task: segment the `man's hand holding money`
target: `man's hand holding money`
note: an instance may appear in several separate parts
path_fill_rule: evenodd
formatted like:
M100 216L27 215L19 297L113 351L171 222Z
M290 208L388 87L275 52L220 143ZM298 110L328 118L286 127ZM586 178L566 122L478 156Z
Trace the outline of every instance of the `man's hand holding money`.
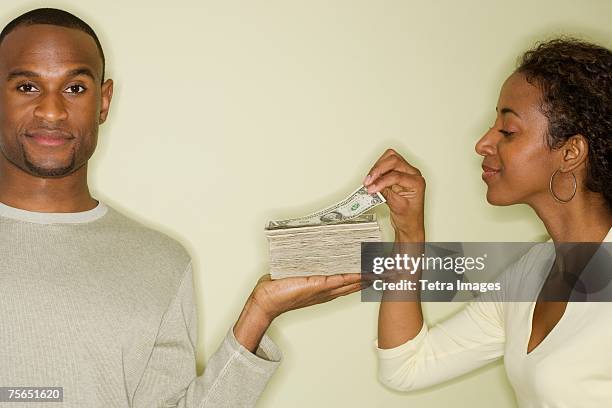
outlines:
M269 275L262 276L250 295L234 328L234 334L239 342L246 348L252 352L256 350L261 339L274 318L288 311L330 301L338 297L350 294L360 290L362 286L362 275L357 273L326 276L293 277L276 280L271 280Z

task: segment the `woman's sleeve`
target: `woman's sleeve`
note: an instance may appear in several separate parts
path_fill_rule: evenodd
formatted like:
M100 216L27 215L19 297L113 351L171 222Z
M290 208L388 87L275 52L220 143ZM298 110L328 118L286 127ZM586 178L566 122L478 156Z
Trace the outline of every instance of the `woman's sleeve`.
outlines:
M473 301L451 318L430 328L424 323L418 335L404 344L391 349L380 349L376 343L379 366L378 376L380 381L387 386L394 389L404 391L419 389L440 383L475 369L497 359L503 354L505 338L503 319L503 302Z
M544 244L538 244L533 246L515 262L509 265L496 279L500 284L501 290L486 292L450 318L429 328L425 322L417 336L403 344L391 349L380 349L375 341L379 364L378 376L380 381L391 388L405 391L423 388L443 382L483 366L501 357L504 353L506 334L505 318L508 312L506 308L509 301L526 301L537 298L538 284L541 278L540 273L547 270L545 266L549 260L554 258L554 247Z

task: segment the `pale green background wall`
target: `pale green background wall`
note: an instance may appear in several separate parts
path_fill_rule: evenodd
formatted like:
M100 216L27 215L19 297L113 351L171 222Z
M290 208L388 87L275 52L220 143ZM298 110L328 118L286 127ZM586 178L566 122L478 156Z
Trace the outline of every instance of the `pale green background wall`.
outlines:
M493 120L499 86L513 68L518 55L537 40L567 32L612 47L612 4L609 0L489 1L328 1L199 1L175 0L170 2L77 0L50 2L4 2L1 15L5 22L22 11L43 5L63 7L89 21L99 35L107 55L108 73L116 82L109 122L102 127L98 150L91 165L90 181L95 196L172 235L186 245L195 260L199 319L199 367L203 366L237 316L257 277L266 272L267 245L262 230L267 219L297 216L338 200L358 186L371 164L386 147L395 147L420 168L427 179L427 231L429 240L501 241L540 240L545 232L528 208L494 208L486 203L480 173L480 158L474 153L473 144ZM358 295L280 317L270 332L284 352L284 361L261 400L260 407L513 407L515 401L500 364L431 390L405 395L391 391L378 384L372 343L375 337L377 304L361 304ZM431 322L448 315L459 305L426 305L427 316ZM387 235L391 231L387 220L383 220Z

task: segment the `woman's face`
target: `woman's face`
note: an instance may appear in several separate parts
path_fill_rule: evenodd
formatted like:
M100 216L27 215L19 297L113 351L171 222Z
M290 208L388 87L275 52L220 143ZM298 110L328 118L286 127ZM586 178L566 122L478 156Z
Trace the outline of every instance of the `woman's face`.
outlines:
M523 74L514 73L506 80L501 89L496 109L497 113L495 123L481 138L475 146L476 152L484 157L482 165L483 171L482 177L488 186L487 201L494 205L509 205L519 203L532 204L543 197L550 197L548 186L550 177L555 170L556 157L557 153L549 148L546 142L546 135L548 120L540 111L541 91L536 87L528 83Z

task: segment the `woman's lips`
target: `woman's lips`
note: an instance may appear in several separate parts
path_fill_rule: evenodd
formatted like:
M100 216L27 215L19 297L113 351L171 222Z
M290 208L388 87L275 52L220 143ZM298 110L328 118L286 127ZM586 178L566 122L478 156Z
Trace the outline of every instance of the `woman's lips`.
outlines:
M491 179L497 175L500 171L500 169L498 169L483 165L482 168L483 169L482 178L485 182Z

